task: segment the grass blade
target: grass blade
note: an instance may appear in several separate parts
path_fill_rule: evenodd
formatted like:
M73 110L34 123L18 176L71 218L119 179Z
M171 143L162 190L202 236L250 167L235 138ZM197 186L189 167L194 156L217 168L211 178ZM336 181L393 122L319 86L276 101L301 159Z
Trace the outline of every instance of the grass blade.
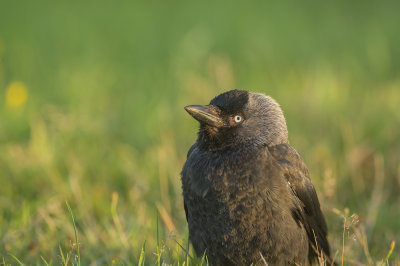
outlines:
M24 266L24 265L17 257L12 254L9 253L10 256L17 262L18 262L19 265Z
M186 248L181 245L177 240L174 240L178 245L181 249L185 251L185 255L188 256L192 261L193 259L193 257L188 253ZM186 256L185 259L186 261Z
M50 265L43 257L42 255L41 258L45 264L46 266L50 266Z
M265 259L261 252L259 250L259 254L264 265L267 266L268 266L268 264Z
M386 264L387 263L389 259L392 254L393 251L395 247L395 241L392 241L390 247L390 249L385 259L381 264L381 266Z
M177 249L177 255L178 253L177 258L178 262L177 260L177 265L180 266L180 246L178 242Z
M78 238L76 227L75 220L71 209L67 201L66 202L66 203L68 210L70 214L74 229L75 235L75 239L77 250L78 262L78 266L82 265L80 263L80 254Z
M59 247L60 253L62 260L64 266L68 266L67 265L62 249L60 244Z
M145 243L143 243L140 256L138 266L144 266L145 258L145 247L146 241L143 242Z
M203 266L203 263L207 263L205 264L208 265L208 259L206 255L206 250L205 250L201 258L200 265Z
M157 238L157 265L161 266L161 258L159 242L159 214L157 209L156 212L156 222Z
M156 225L157 241L157 249L159 246L159 217L158 210L156 210Z
M189 265L189 255L190 257L189 252L190 245L189 242L189 234L187 238L186 254L186 260L185 258L186 262L186 265Z

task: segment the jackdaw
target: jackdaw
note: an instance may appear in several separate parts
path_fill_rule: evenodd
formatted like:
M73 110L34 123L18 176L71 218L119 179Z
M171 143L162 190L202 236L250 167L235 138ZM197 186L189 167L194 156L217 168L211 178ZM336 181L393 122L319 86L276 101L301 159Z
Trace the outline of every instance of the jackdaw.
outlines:
M197 141L189 150L181 175L185 211L189 229L189 238L198 257L206 254L210 265L248 265L264 260L270 265L304 265L308 262L312 263L319 257L331 263L329 245L327 239L327 227L314 186L311 182L307 168L301 156L288 142L288 132L285 119L278 103L271 97L242 90L231 90L216 97L207 105L190 105L185 107L186 111L200 123Z

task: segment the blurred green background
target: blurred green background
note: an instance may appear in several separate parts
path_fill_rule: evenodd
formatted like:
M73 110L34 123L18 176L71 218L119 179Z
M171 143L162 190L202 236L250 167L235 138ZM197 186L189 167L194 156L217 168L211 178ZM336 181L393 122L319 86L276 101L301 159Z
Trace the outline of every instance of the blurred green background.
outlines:
M64 200L69 202L76 218L81 258L83 265L134 264L138 262L142 245L146 240L146 264L157 263L158 259L175 266L184 260L187 240L187 230L181 195L180 173L187 151L196 138L197 122L184 112L183 107L189 104L206 104L217 94L230 89L246 89L271 95L280 103L287 119L291 144L302 154L308 166L329 225L331 246L338 262L343 258L346 265L373 264L386 259L392 240L397 242L388 263L400 265L400 3L393 1L323 1L260 2L249 4L244 2L134 1L70 1L66 3L55 1L0 1L0 262L15 265L13 255L26 264L43 264L41 257L55 265L62 263L60 247L70 263L77 263L74 231Z

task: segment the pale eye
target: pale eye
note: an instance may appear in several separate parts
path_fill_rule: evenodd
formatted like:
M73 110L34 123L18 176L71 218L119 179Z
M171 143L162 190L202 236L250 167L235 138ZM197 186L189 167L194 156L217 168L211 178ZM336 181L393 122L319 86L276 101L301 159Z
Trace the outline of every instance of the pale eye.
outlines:
M234 120L237 124L238 123L242 121L242 117L238 115L237 114L234 118Z

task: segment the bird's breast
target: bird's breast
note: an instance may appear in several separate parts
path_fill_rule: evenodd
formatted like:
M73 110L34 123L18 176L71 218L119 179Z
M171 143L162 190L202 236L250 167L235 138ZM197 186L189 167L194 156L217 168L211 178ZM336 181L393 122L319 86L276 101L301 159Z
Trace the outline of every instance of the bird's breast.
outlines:
M268 168L266 171L265 166L268 165L267 157L263 152L255 154L248 152L238 151L222 153L202 152L198 151L193 153L188 159L184 167L183 173L188 180L188 183L193 191L198 195L204 197L210 192L217 193L221 199L226 198L233 201L235 197L241 198L246 194L258 188L262 188L261 183L265 188L268 182Z

